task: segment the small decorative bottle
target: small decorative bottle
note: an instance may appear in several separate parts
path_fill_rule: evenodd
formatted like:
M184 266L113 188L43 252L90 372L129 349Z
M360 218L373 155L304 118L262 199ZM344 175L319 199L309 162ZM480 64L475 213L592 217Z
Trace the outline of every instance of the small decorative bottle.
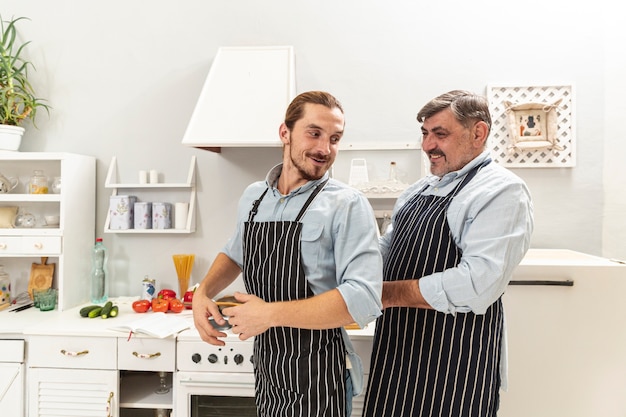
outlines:
M389 181L392 182L398 182L397 165L395 161L392 161L390 164L389 177Z
M91 289L91 301L95 304L106 302L108 298L108 284L107 265L108 255L106 247L103 245L102 238L97 238L92 253Z

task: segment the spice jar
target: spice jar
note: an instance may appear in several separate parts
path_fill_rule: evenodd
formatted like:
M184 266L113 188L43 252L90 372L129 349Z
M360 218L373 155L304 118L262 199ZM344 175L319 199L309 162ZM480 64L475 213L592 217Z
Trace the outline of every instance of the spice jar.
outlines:
M48 178L44 175L42 170L34 170L33 175L30 180L29 187L29 194L48 194Z

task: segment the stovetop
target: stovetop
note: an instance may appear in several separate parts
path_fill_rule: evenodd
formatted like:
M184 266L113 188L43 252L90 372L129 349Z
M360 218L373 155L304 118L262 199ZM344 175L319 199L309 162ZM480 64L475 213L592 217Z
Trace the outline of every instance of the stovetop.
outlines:
M191 328L178 334L177 341L177 367L179 371L214 372L228 372L249 373L253 372L252 358L253 354L253 339L249 339L245 341L239 340L238 336L227 330L222 330L228 336L221 339L225 342L225 346L215 346L201 340L200 336L195 328Z

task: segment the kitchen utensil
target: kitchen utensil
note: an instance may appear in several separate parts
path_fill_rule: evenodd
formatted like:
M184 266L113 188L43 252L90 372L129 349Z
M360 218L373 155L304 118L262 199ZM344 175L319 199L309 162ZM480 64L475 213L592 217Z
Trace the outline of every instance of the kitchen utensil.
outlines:
M33 289L41 290L51 288L55 268L55 264L47 264L47 257L41 257L41 264L33 263L31 267L31 272L28 287L28 292L32 300L33 298Z
M19 181L16 177L6 176L0 173L0 193L8 193L14 189L16 188L19 183Z

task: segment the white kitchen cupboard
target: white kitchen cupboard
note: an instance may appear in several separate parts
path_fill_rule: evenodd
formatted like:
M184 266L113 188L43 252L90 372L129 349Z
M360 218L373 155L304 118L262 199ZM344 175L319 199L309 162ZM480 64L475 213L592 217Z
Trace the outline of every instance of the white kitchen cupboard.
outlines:
M626 265L610 260L573 251L552 249L531 249L514 273L512 285L508 287L503 299L508 331L509 375L508 391L501 393L500 417L551 417L556 416L579 417L599 416L606 417L626 417L626 311L623 307L624 294L626 294Z
M154 416L157 410L168 410L168 414L174 407L173 400L176 387L172 385L173 373L175 369L176 353L176 338L155 339L135 336L130 338L118 338L118 363L117 367L120 371L120 417L147 415ZM161 386L160 373L163 373L168 391L162 394L155 391Z
M63 310L85 302L89 295L89 281L87 277L90 270L90 251L95 239L95 231L96 159L90 156L68 153L24 152L0 152L0 171L6 176L18 177L20 183L17 188L7 194L0 194L0 207L17 206L21 211L33 214L37 220L34 228L0 228L0 261L10 275L14 294L27 290L31 264L41 262L40 257L48 257L48 264L55 263L55 276L52 286L59 289L58 309ZM53 177L61 177L62 184L60 194L27 194L27 186L35 169L42 170L51 182ZM55 226L45 225L44 216L49 214L59 215L61 221Z
M54 415L65 416L75 415L101 417L117 416L117 409L119 402L116 338L71 336L31 336L28 345L28 415L34 417Z
M24 416L25 409L24 404L25 389L24 340L0 340L0 371L0 408L3 416L20 417Z
M139 201L143 201L152 202L156 201L163 202L168 202L172 204L172 228L166 229L132 229L114 230L110 229L111 216L110 211L107 206L107 215L104 227L104 233L152 233L160 234L167 233L182 234L195 232L196 181L195 177L196 165L196 157L192 156L186 178L183 182L144 183L134 182L128 182L124 183L120 181L119 176L117 158L113 157L109 166L105 183L105 188L111 189L111 196L122 195L132 195L137 197ZM175 201L188 203L188 212L185 228L179 229L174 228L174 209Z

